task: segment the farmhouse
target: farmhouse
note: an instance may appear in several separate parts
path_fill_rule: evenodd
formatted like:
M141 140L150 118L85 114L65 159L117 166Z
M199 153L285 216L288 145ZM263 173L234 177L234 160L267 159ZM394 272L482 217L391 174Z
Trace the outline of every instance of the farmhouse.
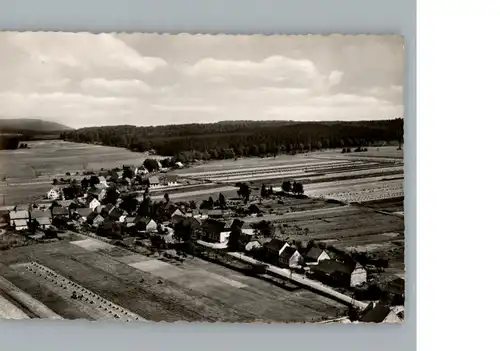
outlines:
M99 181L99 183L101 186L108 187L108 185L105 177L101 175L101 176L98 177Z
M94 188L89 189L87 193L87 195L91 195L95 198L96 198L100 201L101 201L105 198L106 194L106 190L104 189L100 189L96 187L92 187Z
M332 260L322 260L316 265L311 266L311 271L314 276L325 283L346 287L353 287L361 285L367 281L367 272L362 266L354 262L343 263Z
M263 248L264 248L267 259L272 260L270 261L277 262L279 259L279 257L285 248L290 246L289 244L284 241L276 239L272 239L272 240L263 244Z
M321 249L317 247L311 247L311 249L306 253L304 257L306 264L311 265L315 265L319 264L320 261L330 259L330 257L326 251Z
M110 213L109 211L109 219L116 222L124 222L126 217L126 212L116 207L114 207Z
M17 231L23 230L27 230L28 228L28 221L25 219L18 219L12 221L13 223L12 227Z
M106 220L106 219L99 214L95 212L93 212L89 214L87 218L87 222L93 226L93 227L97 227Z
M221 233L223 232L225 227L225 223L224 222L213 219L207 219L202 225L202 227L204 231L206 239L213 242L223 242L223 237Z
M166 180L166 185L169 186L177 186L178 184L177 180L177 176L175 175L167 175Z
M93 211L94 211L96 207L100 206L100 201L98 199L91 197L89 197L86 202L88 207Z
M147 217L136 217L135 221L135 227L140 231L152 232L156 232L158 227L156 222L152 219Z
M388 307L381 304L376 304L370 303L363 313L359 321L366 323L398 323L402 321L395 312Z
M136 177L138 175L145 175L149 173L149 171L143 166L139 166L141 167L136 168L134 173L135 173Z
M65 218L69 218L69 212L68 208L62 207L53 207L52 210L52 218L58 217Z
M157 176L150 176L152 177L148 178L148 183L149 187L154 188L156 188L160 186L161 185L159 180Z
M255 249L261 248L262 247L262 243L258 240L256 239L252 239L254 240L250 240L247 244L246 242L245 249L245 251L251 251Z
M50 189L47 193L47 198L51 200L55 200L60 198L61 194L61 192L59 188L53 187L55 188Z
M292 246L288 246L284 248L279 256L278 261L280 265L287 267L300 267L303 261L303 257L300 254L297 249L290 247Z
M39 211L35 210L30 212L30 217L33 224L36 220L36 222L41 229L47 229L50 225L51 224L50 217L50 213L47 211Z
M9 212L10 226L16 228L15 221L22 221L22 220L26 221L26 226L29 219L29 212L25 210L22 211L13 211ZM17 226L23 226L22 222L18 222Z

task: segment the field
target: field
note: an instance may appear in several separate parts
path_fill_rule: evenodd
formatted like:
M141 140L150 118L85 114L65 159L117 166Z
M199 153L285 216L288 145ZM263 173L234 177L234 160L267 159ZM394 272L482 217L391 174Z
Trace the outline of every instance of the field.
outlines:
M29 202L34 198L44 194L50 189L53 177L59 178L67 172L80 172L84 170L98 170L106 168L120 167L124 164L130 164L137 165L142 163L146 157L144 154L136 153L120 148L67 142L59 140L46 140L27 142L30 148L14 150L0 150L0 204L15 204L21 202Z
M44 282L26 269L26 263L36 262L94 294L124 310L153 321L173 321L276 322L311 322L345 315L346 307L335 301L304 289L291 291L261 279L245 275L236 271L196 258L190 258L181 264L170 263L130 253L89 239L81 241L34 245L10 250L0 257L0 275L4 277L63 317L69 319L81 318L94 319L111 318L114 314L96 311L84 302L67 297L73 285L68 290L57 284Z

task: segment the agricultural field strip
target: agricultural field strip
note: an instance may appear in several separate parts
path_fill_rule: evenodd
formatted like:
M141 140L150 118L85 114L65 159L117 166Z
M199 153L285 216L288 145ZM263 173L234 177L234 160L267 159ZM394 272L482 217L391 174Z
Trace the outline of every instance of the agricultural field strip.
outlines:
M0 295L0 318L5 319L30 319L30 317L6 298L4 296Z
M83 306L88 310L92 310L94 316L98 319L116 319L128 321L140 320L144 321L145 319L136 314L121 307L76 283L62 276L49 268L35 262L22 263L10 266L15 269L21 269L46 285L59 295L73 300ZM82 296L81 299L71 299L73 291Z
M329 182L325 182L306 184L303 186L305 192L319 190L323 191L328 190L334 191L338 188L340 192L350 192L360 190L373 190L375 191L387 189L395 189L402 188L404 184L401 178L397 178L387 179L390 177L378 177L374 178L366 178L346 180ZM389 180L385 181L382 181L384 178Z
M393 166L395 167L379 168L367 169L363 170L359 170L347 172L342 172L341 175L342 177L346 176L350 176L378 174L382 174L386 172L400 171L403 172L405 167ZM304 177L298 178L295 180L314 180L327 179L331 178L335 176L334 174L327 174L323 175L315 175Z
M207 178L214 177L220 177L242 175L252 174L269 173L276 172L274 173L296 171L301 170L306 171L324 168L340 168L359 164L363 164L363 162L351 162L347 160L338 162L336 161L314 163L312 164L299 164L280 166L270 166L227 170L203 172L183 173L182 176L187 177L203 177Z
M360 191L352 193L346 193L342 194L336 193L327 194L321 193L317 194L313 193L307 195L314 197L327 199L331 199L348 203L360 203L378 200L389 199L404 196L403 189L397 190L370 192L364 192Z

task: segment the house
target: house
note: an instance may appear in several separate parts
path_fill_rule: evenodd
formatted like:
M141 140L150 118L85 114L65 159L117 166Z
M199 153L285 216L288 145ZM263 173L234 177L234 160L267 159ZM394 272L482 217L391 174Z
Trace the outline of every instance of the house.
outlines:
M184 167L183 163L182 163L178 161L178 162L175 163L175 166L179 168L183 168Z
M92 209L88 208L76 208L74 212L75 216L83 222L87 221L88 216L92 213Z
M125 211L122 210L116 207L114 207L109 213L109 219L113 221L122 223L125 221L126 215Z
M104 189L99 189L96 187L92 187L94 188L89 189L87 193L87 195L91 195L92 196L100 201L101 201L105 198L106 194L106 190Z
M87 218L87 222L93 226L93 227L97 227L106 220L106 219L96 212L93 212L89 214Z
M320 280L328 284L332 284L345 287L353 287L361 285L367 281L367 273L365 268L355 262L346 262L344 263L333 260L322 260L316 265L311 266L311 271L314 276Z
M152 219L147 217L141 217L137 216L134 222L137 229L137 230L141 231L152 232L156 232L158 227L156 222Z
M108 185L105 177L101 175L101 176L98 177L99 181L99 183L101 186L108 187Z
M17 231L23 230L27 230L28 228L28 221L25 219L17 219L12 221L12 227Z
M176 209L172 215L171 216L171 220L174 225L185 220L187 216L179 209Z
M27 222L29 219L29 212L25 210L21 210L23 211L13 211L9 212L9 216L10 224L11 227L17 228L14 221L20 221L24 220ZM18 222L18 226L22 226L21 222Z
M42 229L47 229L51 224L50 218L51 214L47 211L44 211L34 210L30 212L30 216L31 222L37 222L39 227Z
M52 218L58 217L63 218L69 218L69 212L68 208L62 207L53 207L52 210Z
M101 212L103 216L108 216L115 207L113 204L107 204L105 205L104 205Z
M61 195L61 192L59 188L53 187L55 188L50 189L47 193L47 195L46 195L48 199L53 200L59 199Z
M222 218L223 216L223 211L221 210L209 210L207 214L208 214L208 217L213 218Z
M149 172L143 165L135 169L135 172L134 172L136 176L139 175L145 175L149 173Z
M307 265L316 265L321 261L330 259L330 257L326 251L321 249L317 247L311 247L309 251L305 254L304 259Z
M266 257L270 260L278 263L279 257L285 248L290 246L289 244L284 241L276 239L273 239L263 244L263 249L264 247Z
M209 219L203 222L202 227L205 234L205 238L210 241L215 242L223 242L224 238L221 233L224 232L225 224L224 222L209 218ZM224 236L226 235L225 233Z
M129 228L135 227L135 217L129 216L127 216L123 222L126 227Z
M152 176L147 180L150 188L156 188L160 186L161 185L159 180L157 176Z
M248 241L245 246L245 251L251 251L255 249L261 248L262 247L262 243L258 240L257 239L253 239L249 241Z
M292 246L288 246L284 248L279 256L278 261L280 265L287 267L299 267L302 265L303 259L302 255L299 253L297 249L290 247Z
M368 323L399 323L403 321L398 316L395 311L393 311L390 307L380 304L381 303L376 304L370 303L367 308L363 311L362 315L359 319L359 322Z
M175 175L167 175L166 180L166 185L169 186L177 186L178 184L177 180L177 176Z

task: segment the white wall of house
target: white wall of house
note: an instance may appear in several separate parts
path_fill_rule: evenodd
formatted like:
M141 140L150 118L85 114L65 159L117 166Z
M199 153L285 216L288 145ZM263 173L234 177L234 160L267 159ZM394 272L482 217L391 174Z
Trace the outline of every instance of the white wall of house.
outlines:
M295 267L300 266L303 260L303 259L299 252L298 251L294 251L296 252L290 257L289 262L289 267Z
M262 246L259 241L253 240L255 241L251 241L246 244L245 249L247 251L251 251L253 249L262 247Z
M157 225L155 221L153 220L151 220L146 226L146 231L156 231L157 229Z
M100 202L96 199L93 199L89 204L89 208L93 211L94 211L96 207L100 206Z
M60 195L60 192L54 189L50 189L47 194L47 198L52 200L59 199Z
M327 260L331 258L330 257L324 250L319 257L318 256L317 263L318 263L323 260Z
M351 275L350 284L351 287L355 287L360 285L366 282L367 280L367 272L364 268L360 267L357 267L352 273Z

